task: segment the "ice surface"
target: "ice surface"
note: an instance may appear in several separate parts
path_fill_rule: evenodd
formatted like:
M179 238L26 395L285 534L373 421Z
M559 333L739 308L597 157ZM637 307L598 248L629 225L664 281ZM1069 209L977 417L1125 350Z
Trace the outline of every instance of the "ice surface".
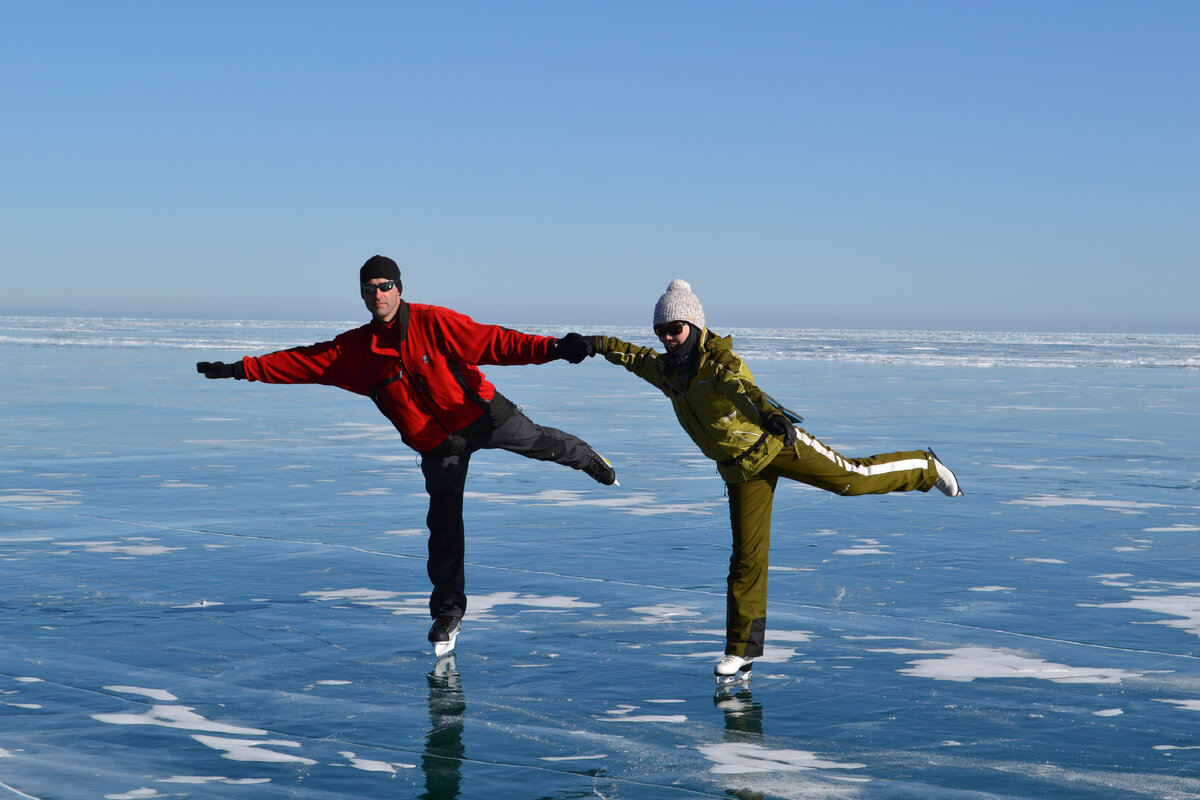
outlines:
M469 609L455 657L435 663L426 640L425 497L417 460L367 401L335 390L203 380L192 363L328 338L343 326L266 323L9 320L0 325L0 552L5 574L0 664L0 796L50 798L1025 798L1192 798L1200 796L1200 402L1195 341L1182 337L1057 337L765 331L734 332L766 390L805 415L807 430L851 455L932 446L958 473L967 496L952 500L938 494L848 498L782 485L775 504L767 652L748 687L715 694L710 666L722 650L728 520L722 482L681 433L663 396L605 362L484 370L536 420L580 433L617 465L621 487L601 487L577 472L494 452L473 459L467 504Z

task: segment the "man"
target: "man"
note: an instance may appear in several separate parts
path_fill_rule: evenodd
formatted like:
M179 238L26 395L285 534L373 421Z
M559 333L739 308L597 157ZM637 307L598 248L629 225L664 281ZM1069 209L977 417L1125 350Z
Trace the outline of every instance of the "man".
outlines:
M369 397L398 430L404 442L421 454L421 466L430 500L427 521L429 531L427 572L433 585L429 607L433 623L428 636L438 657L453 651L467 605L465 594L463 496L470 455L480 449L502 449L535 459L551 461L578 469L604 485L616 484L615 471L607 461L577 436L532 422L485 378L476 365L542 364L558 358L576 364L594 353L591 342L575 332L559 339L522 333L493 325L484 325L449 309L403 301L400 269L394 260L377 254L365 262L359 272L360 291L373 321L326 342L284 350L231 363L199 362L196 370L209 378L232 378L271 383L332 385Z
M718 684L748 679L754 658L762 655L764 647L770 526L774 490L781 477L845 495L938 489L950 497L962 495L955 476L929 451L896 452L857 459L842 456L792 423L800 421L756 386L750 370L732 350L730 337L719 337L706 329L703 307L687 282L675 279L654 307L653 329L667 351L666 355L607 336L592 337L596 351L662 390L671 401L680 424L705 455L717 462L718 472L727 483L733 538L727 593L726 649L715 669Z

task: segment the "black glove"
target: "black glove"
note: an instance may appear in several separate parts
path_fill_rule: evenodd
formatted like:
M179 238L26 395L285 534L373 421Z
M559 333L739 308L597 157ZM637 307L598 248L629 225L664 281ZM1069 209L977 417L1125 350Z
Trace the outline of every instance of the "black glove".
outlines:
M797 436L794 425L788 418L781 414L776 413L768 417L763 426L766 431L770 434L783 437L785 446L791 447L797 442Z
M223 362L198 362L196 365L197 372L210 379L234 378L240 380L245 378L243 365L241 360L233 363L227 364Z
M555 342L555 358L567 360L570 364L578 364L595 354L595 347L592 340L572 331Z

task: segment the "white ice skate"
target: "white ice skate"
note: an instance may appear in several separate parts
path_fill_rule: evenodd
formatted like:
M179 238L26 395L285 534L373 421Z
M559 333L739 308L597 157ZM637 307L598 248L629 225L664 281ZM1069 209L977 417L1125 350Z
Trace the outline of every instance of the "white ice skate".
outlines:
M443 616L435 619L428 635L428 639L434 647L435 657L440 658L452 652L455 648L457 637L461 630L461 619L455 617Z
M948 497L958 497L963 495L963 492L954 473L940 461L932 449L926 449L932 460L938 476L935 487Z
M726 686L744 682L750 680L753 663L753 659L744 658L734 655L724 655L714 668L717 686Z

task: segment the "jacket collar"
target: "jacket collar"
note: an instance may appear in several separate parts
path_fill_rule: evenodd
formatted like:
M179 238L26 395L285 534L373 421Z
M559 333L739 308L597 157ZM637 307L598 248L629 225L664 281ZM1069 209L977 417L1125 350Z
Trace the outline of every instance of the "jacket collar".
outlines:
M696 371L701 358L707 332L705 329L692 326L688 337L675 351L666 355L666 371L668 375L674 373L681 381L686 383Z
M401 300L396 314L390 322L381 322L373 318L368 326L371 334L371 349L375 352L387 355L399 356L399 348L406 338L410 315L410 306L406 301Z

